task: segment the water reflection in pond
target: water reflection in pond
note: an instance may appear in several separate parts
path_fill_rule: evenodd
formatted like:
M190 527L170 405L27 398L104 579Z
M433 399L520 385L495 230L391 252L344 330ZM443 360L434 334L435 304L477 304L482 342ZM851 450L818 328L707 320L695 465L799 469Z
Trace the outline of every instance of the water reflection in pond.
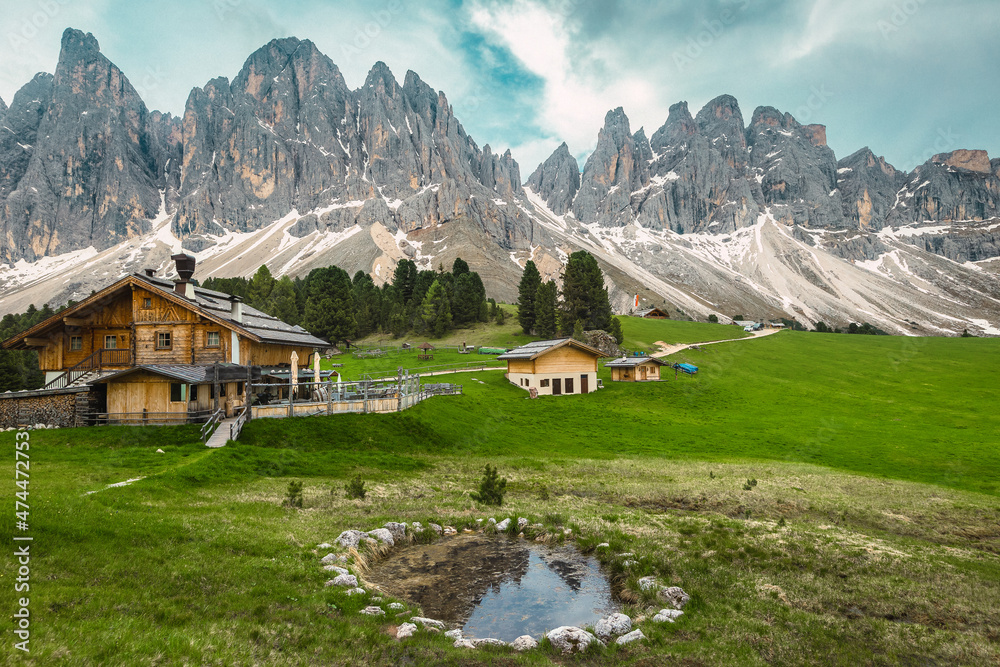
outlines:
M539 635L556 626L593 624L602 616L618 610L609 584L595 559L583 555L571 546L548 546L502 536L490 537L476 534L452 537L427 545L404 547L376 566L366 578L387 593L420 605L425 615L463 629L465 636L492 637L510 641L523 634Z

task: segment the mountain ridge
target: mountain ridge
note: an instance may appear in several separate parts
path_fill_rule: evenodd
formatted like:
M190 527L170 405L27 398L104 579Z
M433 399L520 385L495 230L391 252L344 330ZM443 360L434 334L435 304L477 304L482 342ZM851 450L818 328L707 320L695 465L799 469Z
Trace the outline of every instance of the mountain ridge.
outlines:
M824 125L801 124L790 114L761 105L746 125L736 97L720 94L692 116L685 101L670 106L666 122L648 138L643 127L633 132L624 108L611 109L583 170L564 142L524 180L512 154L478 146L456 117L446 97L408 70L401 84L383 62L376 62L360 88L349 90L338 67L308 40L277 38L253 52L233 79L219 77L191 90L182 117L148 110L124 74L101 54L95 37L68 28L55 74L35 76L0 113L0 231L5 239L0 256L0 301L7 309L43 295L46 301L78 297L101 281L100 265L127 272L151 265L169 272L168 254L182 247L198 255L200 270L217 275L249 274L266 261L275 273L299 274L331 261L384 282L403 256L431 269L460 253L475 262L496 297L512 299L523 262L533 258L546 278L557 277L567 254L582 247L598 250L619 310L626 311L637 291L651 303L669 304L683 317L758 309L760 317L795 316L804 322L872 319L887 330L933 332L955 332L960 322L986 334L1000 324L997 280L1000 162L983 151L960 149L934 156L911 172L900 171L865 147L840 160L826 144ZM829 277L838 261L877 277L883 293L852 300L855 282ZM773 262L765 277L757 261ZM748 234L760 239L745 248Z

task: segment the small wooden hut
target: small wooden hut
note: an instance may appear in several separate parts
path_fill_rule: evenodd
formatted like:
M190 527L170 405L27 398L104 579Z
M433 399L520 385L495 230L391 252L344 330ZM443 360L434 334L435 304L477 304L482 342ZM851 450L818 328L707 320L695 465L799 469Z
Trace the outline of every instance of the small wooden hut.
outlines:
M610 369L612 374L612 381L636 382L651 381L657 381L661 379L660 368L669 364L657 358L645 356L622 357L605 364L605 368Z

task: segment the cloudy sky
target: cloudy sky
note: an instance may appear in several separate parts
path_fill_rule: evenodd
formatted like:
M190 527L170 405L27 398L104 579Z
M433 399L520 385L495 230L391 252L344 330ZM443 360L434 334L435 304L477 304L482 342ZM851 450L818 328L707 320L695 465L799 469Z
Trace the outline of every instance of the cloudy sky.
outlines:
M512 149L525 177L564 140L580 159L590 154L607 110L623 106L635 130L644 125L649 135L666 120L668 105L686 99L693 113L718 94L734 94L748 122L756 106L769 105L791 113L800 121L827 124L829 143L840 158L866 145L898 167L909 169L935 153L961 148L983 148L1000 157L1000 38L1000 3L995 0L407 0L172 0L158 3L123 0L0 0L0 95L6 102L35 72L55 69L62 29L73 27L94 33L108 57L122 68L151 108L180 114L190 89L220 75L234 77L250 53L273 38L291 36L312 40L341 67L349 86L359 87L375 60L385 60L400 81L409 68L447 95L462 123L479 144Z

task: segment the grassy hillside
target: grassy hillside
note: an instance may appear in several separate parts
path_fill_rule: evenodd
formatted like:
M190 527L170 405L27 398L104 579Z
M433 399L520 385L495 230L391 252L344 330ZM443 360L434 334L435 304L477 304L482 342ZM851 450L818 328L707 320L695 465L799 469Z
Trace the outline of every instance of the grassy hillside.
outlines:
M662 320L638 318L625 316L620 318L624 337L623 346L628 349L654 352L658 349L655 343L660 341L670 344L702 342L742 338L750 336L738 326L676 320Z
M465 396L433 398L404 413L254 421L239 443L205 451L194 428L100 428L35 432L31 435L32 653L16 657L10 641L3 648L4 661L40 665L167 664L446 664L799 665L996 664L1000 659L1000 418L994 408L1000 341L983 339L910 339L783 332L769 338L718 345L676 355L701 367L698 376L645 384L610 383L596 394L532 400L493 371L454 376L466 389ZM640 624L649 641L565 661L547 647L532 655L454 649L443 637L425 634L399 643L386 634L394 621L358 617L355 610L372 602L325 588L315 546L349 528L371 529L389 520L449 523L461 527L486 516L526 516L556 534L569 527L584 551L608 540L612 554L600 556L617 580L634 589L636 578L651 573L693 595L678 624ZM503 510L477 507L468 496L487 461L511 481ZM295 511L280 506L289 479L305 481L305 508ZM344 499L343 482L356 473L368 481L365 501ZM648 614L648 600L632 596L624 610L635 618ZM13 582L17 565L9 556L0 562L1 578ZM13 433L1 433L0 452L14 461ZM613 554L633 551L637 564L628 568ZM0 497L12 507L16 488L8 481ZM6 534L15 533L13 512L0 516ZM143 476L130 486L103 490L105 485Z

